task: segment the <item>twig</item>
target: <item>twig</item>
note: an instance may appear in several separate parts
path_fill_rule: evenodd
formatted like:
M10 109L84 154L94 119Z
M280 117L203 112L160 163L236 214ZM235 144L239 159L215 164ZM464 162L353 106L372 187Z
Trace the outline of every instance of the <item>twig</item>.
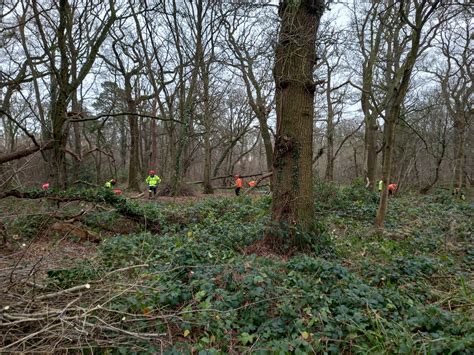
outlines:
M90 284L86 283L88 284L78 285L80 286L75 286L71 288L48 294L40 296L35 298L35 301L39 301L52 298L66 294L78 291L90 289ZM2 310L7 310L18 305L20 305L24 302L18 302L13 304L4 306Z

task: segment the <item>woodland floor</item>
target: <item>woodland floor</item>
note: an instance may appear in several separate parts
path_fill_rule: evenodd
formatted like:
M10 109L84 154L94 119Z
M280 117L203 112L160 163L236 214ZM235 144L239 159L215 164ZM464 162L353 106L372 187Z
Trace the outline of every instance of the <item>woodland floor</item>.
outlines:
M69 349L95 353L179 353L188 352L219 353L289 353L470 353L474 347L474 252L473 233L474 207L471 201L458 201L442 189L425 196L406 194L391 199L384 233L376 233L372 226L379 197L357 186L341 187L319 183L315 188L315 227L318 233L307 237L308 251L302 254L273 255L260 242L268 217L271 196L257 194L236 198L231 192L182 198L133 199L129 200L85 192L86 200L56 204L43 198L31 200L8 197L0 201L1 220L7 229L8 243L0 247L0 352L64 352Z

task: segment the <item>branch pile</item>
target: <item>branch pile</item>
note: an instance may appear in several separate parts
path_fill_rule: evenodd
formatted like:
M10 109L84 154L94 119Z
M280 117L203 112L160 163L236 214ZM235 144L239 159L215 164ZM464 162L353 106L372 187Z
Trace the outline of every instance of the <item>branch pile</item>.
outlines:
M157 232L161 229L157 216L148 215L146 210L142 208L138 204L130 202L124 197L115 195L113 192L105 189L85 189L83 190L70 190L64 191L44 190L31 190L27 191L13 190L7 191L0 193L0 199L11 197L23 199L45 199L59 203L75 201L81 201L93 203L103 203L115 208L118 213L139 223L150 225L152 231Z
M71 349L97 347L118 348L122 346L144 352L150 345L161 351L171 341L167 324L168 319L178 316L177 314L166 314L161 309L145 310L133 314L115 309L111 303L118 298L133 296L145 292L155 292L151 290L142 289L142 279L134 279L127 276L135 275L134 270L149 266L145 264L122 268L105 273L100 280L56 291L50 286L40 285L30 282L12 284L8 281L7 272L0 270L1 289L10 297L1 297L0 316L0 353L11 352L23 352L26 348L30 352L61 352ZM162 328L167 331L157 332L156 328ZM156 327L161 323L163 327Z

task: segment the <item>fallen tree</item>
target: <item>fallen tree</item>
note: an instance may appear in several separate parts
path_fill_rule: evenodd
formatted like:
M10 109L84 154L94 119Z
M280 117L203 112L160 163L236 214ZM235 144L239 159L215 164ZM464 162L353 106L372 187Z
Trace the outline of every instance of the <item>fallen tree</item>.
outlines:
M246 178L258 176L265 176L265 178L272 176L267 174L272 174L272 172L268 173L269 172L262 172L260 173L251 174L245 175L240 175L241 178ZM231 174L227 174L229 175L224 175L211 178L210 180L212 181L229 178L233 178L235 176ZM186 182L186 184L202 184L205 182L201 180L200 181Z
M254 189L259 186L260 182L261 182L264 180L273 176L273 172L268 172L270 173L266 173L260 177L260 178L255 181L255 185L253 186L252 186L244 192L244 195L248 194L254 190L252 189Z
M0 193L0 199L11 197L26 199L45 199L59 203L64 202L81 201L95 203L105 203L115 208L118 213L139 223L150 225L152 231L157 232L161 229L159 221L156 217L146 215L146 210L142 208L137 204L131 203L124 197L116 195L111 191L104 189L71 190L61 191L48 190L44 191L40 190L34 190L22 191L14 189L14 190L5 191Z

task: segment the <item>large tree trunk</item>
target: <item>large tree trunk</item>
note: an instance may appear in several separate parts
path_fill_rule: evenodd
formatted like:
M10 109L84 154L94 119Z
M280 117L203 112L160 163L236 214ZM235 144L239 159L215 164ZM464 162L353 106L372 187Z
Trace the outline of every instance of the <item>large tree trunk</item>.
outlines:
M204 133L204 155L203 194L211 194L214 192L213 189L210 178L211 178L211 161L212 157L211 138L211 130L212 126L209 91L209 65L204 65L204 57L201 58L202 64L201 66L202 70L203 98L204 111L204 115L203 119L205 132Z
M53 149L52 168L53 182L54 186L65 189L67 186L67 173L65 151L67 140L67 134L64 132L65 128L66 104L65 98L62 98L57 101L53 109L52 115L53 131Z
M59 74L56 80L58 86L57 93L53 100L51 114L53 147L52 151L51 172L54 186L62 188L67 188L67 173L65 151L67 140L66 114L67 110L69 78L69 61L66 44L66 28L68 12L68 4L66 0L61 0L59 6L59 25L57 31L57 39L60 56L60 65Z
M324 8L324 1L312 1L306 0L299 2L283 1L280 5L279 13L282 20L282 24L276 51L274 74L276 86L277 131L273 159L273 182L272 223L279 228L296 227L302 232L309 232L313 223L314 213L313 200L312 151L315 83L313 77L316 54L315 50L316 34ZM277 231L269 227L266 237L266 242L272 249L279 249L280 243ZM293 245L300 248L304 247L301 235L292 228L288 228L289 236Z
M134 191L140 191L139 182L139 173L140 169L139 162L139 134L137 117L130 115L128 117L130 128L130 143L131 151L130 149L129 171L128 188Z

